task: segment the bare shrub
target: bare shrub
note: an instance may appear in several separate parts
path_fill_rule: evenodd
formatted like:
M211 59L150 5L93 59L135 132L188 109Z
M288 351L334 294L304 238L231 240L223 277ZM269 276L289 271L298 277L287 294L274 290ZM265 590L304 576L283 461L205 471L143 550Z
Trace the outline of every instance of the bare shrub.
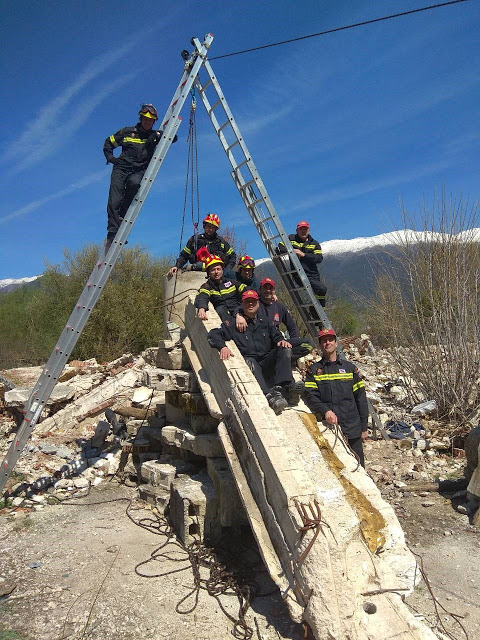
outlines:
M414 217L403 208L403 230L397 233L390 259L376 281L376 297L372 304L375 332L391 349L395 362L404 373L411 402L433 399L437 402L439 416L456 422L459 432L467 428L479 415L480 397L480 237L478 203L471 206L462 199L447 199L443 193L435 197L431 208L425 204L420 214Z

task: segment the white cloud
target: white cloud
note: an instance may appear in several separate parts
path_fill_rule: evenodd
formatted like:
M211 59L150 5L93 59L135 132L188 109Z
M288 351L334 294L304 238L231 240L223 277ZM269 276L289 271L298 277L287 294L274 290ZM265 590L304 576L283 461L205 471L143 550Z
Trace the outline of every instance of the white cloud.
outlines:
M102 170L94 172L75 182L55 193L45 197L36 200L16 210L0 219L0 224L4 223L32 212L47 203L61 198L85 187L93 183L98 182L106 178L110 168L105 167Z
M1 160L12 164L18 163L12 168L12 172L31 166L53 153L61 146L74 134L100 102L110 93L130 79L129 74L105 86L98 92L86 99L76 107L72 107L72 100L95 79L138 45L139 41L144 41L146 36L151 32L157 29L159 25L155 25L149 29L142 30L127 39L123 45L94 58L85 68L74 81L42 108L39 114L26 128L23 134L7 148ZM56 124L59 113L65 112L67 108L70 115L67 126L63 119L60 136ZM28 156L25 158L25 149L28 149Z

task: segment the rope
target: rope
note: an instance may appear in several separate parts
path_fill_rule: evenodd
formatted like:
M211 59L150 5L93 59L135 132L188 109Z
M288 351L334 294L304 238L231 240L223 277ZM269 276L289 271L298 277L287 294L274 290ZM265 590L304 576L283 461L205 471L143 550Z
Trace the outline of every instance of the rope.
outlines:
M381 17L330 29L319 32L269 44L259 46L209 58L209 60L215 60L273 47L333 33L363 26L393 19L451 5L458 4L469 0L450 0L450 1L427 6L420 8Z
M193 87L191 91L192 99L190 112L189 129L187 140L188 145L187 160L187 165L183 206L181 231L179 245L179 255L183 247L183 237L188 197L190 191L191 212L192 222L194 229L194 250L196 253L197 247L198 226L200 215L199 192L198 157L197 136L196 119L195 115L196 111L196 102ZM178 269L175 276L173 295L172 298L175 298L178 273ZM173 304L169 310L168 320L170 321L173 313ZM195 200L196 201L197 217L196 222L194 219Z

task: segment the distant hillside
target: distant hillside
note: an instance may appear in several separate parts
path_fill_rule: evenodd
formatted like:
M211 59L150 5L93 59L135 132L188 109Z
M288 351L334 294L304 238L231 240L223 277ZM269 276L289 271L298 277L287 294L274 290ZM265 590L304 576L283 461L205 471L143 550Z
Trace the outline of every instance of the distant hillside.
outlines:
M38 276L20 278L18 279L6 279L0 280L0 296L3 294L8 293L23 286L37 286L36 280L42 276L36 275Z
M365 296L371 292L375 281L375 276L382 268L401 254L397 248L398 241L407 236L410 242L415 241L420 242L433 239L436 234L418 232L407 230L403 230L371 237L361 237L349 240L333 240L322 243L322 251L324 258L319 269L321 275L332 294L334 287L336 293L340 295L354 292ZM269 258L264 258L257 261L257 279L267 276L278 278L275 268ZM480 244L480 229L474 229L475 236Z

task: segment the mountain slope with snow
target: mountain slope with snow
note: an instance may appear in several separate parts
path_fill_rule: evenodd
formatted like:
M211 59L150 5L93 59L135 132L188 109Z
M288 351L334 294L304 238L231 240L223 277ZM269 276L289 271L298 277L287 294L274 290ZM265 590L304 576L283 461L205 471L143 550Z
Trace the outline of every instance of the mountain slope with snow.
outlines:
M33 282L41 276L37 275L38 276L20 278L18 279L11 279L9 278L0 280L0 294L10 292L26 284Z

